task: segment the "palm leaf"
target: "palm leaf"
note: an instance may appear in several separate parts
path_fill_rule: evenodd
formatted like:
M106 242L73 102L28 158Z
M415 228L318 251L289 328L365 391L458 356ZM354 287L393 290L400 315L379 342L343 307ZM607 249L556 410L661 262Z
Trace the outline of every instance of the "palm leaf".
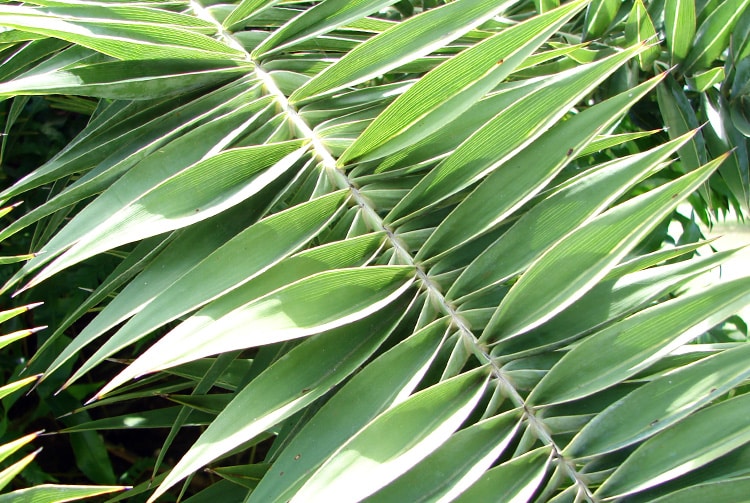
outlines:
M716 197L717 169L734 194L748 194L740 156L725 154L737 136L699 134L690 92L662 74L636 81L665 55L689 69L709 67L724 52L726 6L705 15L692 50L691 2L666 2L680 9L666 17L637 1L629 15L617 1L554 2L459 0L436 6L429 2L379 0L306 2L244 1L204 6L197 2L66 2L62 0L1 7L6 59L0 66L0 94L9 97L58 93L96 97L101 105L82 132L59 154L0 194L3 202L53 182L62 189L0 232L1 239L50 220L37 254L5 284L37 288L98 255L113 252L124 258L86 302L68 314L32 364L90 310L97 314L45 368L45 380L76 363L66 387L118 352L129 359L123 369L98 391L87 408L163 394L179 406L131 413L145 427L170 427L167 448L180 428L200 424L207 428L151 493L151 502L208 464L225 479L193 497L205 500L228 488L252 501L560 501L696 497L717 501L746 487L742 462L747 443L745 341L699 346L694 341L749 303L747 278L689 286L732 255L693 256L700 242L670 246L669 221L699 188L705 201ZM662 107L670 136L634 129L633 109ZM81 423L80 430L125 428L128 415ZM667 50L645 45L665 22ZM695 476L700 466L712 470L710 480ZM85 363L75 361L83 348L92 349ZM727 114L714 121L718 132L728 122ZM665 454L679 445L679 458Z

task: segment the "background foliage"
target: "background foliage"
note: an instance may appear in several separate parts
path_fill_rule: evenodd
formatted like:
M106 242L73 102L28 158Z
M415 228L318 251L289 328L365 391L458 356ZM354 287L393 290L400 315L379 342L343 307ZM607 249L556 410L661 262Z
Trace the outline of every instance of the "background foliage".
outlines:
M12 329L48 325L33 345L7 352L5 378L41 374L33 399L16 392L3 399L7 442L46 422L83 476L98 484L137 486L117 499L206 501L219 495L226 501L743 501L748 491L747 327L734 314L748 304L750 278L721 281L708 274L734 253L705 254L699 227L732 210L747 215L750 97L750 0L690 0L458 1L327 0L323 2L45 1L0 4L0 94L5 98L2 202L26 201L0 232L5 255L33 254L2 288L21 306L42 300L46 305L8 321ZM70 476L32 464L19 487Z

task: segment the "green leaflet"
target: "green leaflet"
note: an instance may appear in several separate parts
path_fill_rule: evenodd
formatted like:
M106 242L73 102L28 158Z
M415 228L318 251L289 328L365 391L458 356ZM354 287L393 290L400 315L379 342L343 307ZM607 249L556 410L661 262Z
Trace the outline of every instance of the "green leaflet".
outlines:
M279 0L241 0L231 13L226 17L223 23L223 26L229 28L236 28L243 21L252 16L260 13L265 10L270 8L277 4Z
M709 89L702 95L709 120L704 133L708 150L712 153L730 151L730 155L726 163L719 168L719 172L729 188L745 211L750 211L750 159L747 142L742 138L742 134L732 125L728 103L716 89Z
M550 449L546 447L541 447L537 449L516 457L512 460L488 470L477 482L454 501L461 503L469 503L481 501L486 502L529 501L542 482L548 465L550 461Z
M750 345L745 344L704 359L693 365L668 374L646 384L608 407L586 426L562 452L571 457L581 458L615 450L644 440L680 421L695 410L717 399L748 378L750 372L747 363L750 352Z
M15 440L10 441L0 445L0 461L4 461L6 459L12 454L18 451L23 446L28 444L37 438L42 433L40 432L29 434Z
M297 43L314 38L338 27L383 9L398 0L330 0L318 4L312 8L303 12L299 15L277 30L252 51L253 58L263 59L271 54L277 53Z
M263 107L268 106L270 100L262 98L256 102L252 102L200 124L188 134L184 134L139 162L113 184L99 197L78 213L75 218L52 238L44 247L44 254L37 256L25 265L4 287L4 290L24 276L42 266L79 241L86 233L95 229L123 208L123 203L131 202L145 195L192 165L200 162L204 157L244 131L262 118ZM244 113L249 111L258 112L248 118ZM195 141L200 137L202 141Z
M67 433L113 429L113 430L133 428L168 428L174 423L182 407L175 406L145 411L139 413L133 412L120 416L112 416L101 419L84 422L62 430ZM210 424L217 414L200 411L194 411L189 420L185 422L184 426L204 426Z
M696 469L713 460L750 441L750 428L747 421L747 411L750 404L750 395L744 394L699 411L640 445L615 471L596 492L596 495L604 497L620 496L649 488Z
M341 327L305 341L291 350L247 385L217 417L175 467L148 501L154 501L170 487L199 468L262 432L318 398L352 372L372 354L390 333L399 319L398 309L389 309L375 320L366 319L352 325ZM362 330L369 325L372 329Z
M622 52L604 60L559 74L555 78L547 80L539 87L532 88L530 92L503 110L466 140L449 156L420 181L411 192L396 205L386 218L386 223L397 225L413 215L423 213L455 193L480 179L499 167L558 121L576 103L607 76L640 50L636 47ZM561 151L562 156L568 151L569 147Z
M221 318L254 299L262 297L279 288L312 275L339 267L353 267L365 263L369 257L381 244L382 236L374 233L362 237L322 246L303 251L278 263L255 278L244 279L242 270L238 271L241 278L237 282L246 284L225 293L184 322L173 331L177 337L210 328L212 321ZM175 289L173 285L186 282L182 278L189 275L195 278L194 270L202 264L208 254L199 253L191 260L177 261L185 247L191 248L195 241L186 239L185 246L175 246L173 253L166 254L154 263L149 275L134 283L135 287L129 299L138 299L142 304L135 309L139 311L154 300L157 292L169 289L179 294L181 290ZM151 319L145 319L153 325L140 326L131 323L119 331L98 349L73 375L64 385L67 386L112 354L147 335L148 331L157 328ZM63 353L55 362L57 366L76 353L77 348L100 336L104 331L135 312L124 312L130 304L114 308L114 314L105 310L107 316L101 324L93 323L96 332L84 332L71 345L74 349ZM156 275L166 267L170 274ZM199 243L201 248L210 246L211 242ZM178 266L169 268L168 264L175 262Z
M32 254L28 254L26 255L22 255L10 256L0 257L0 265L5 265L30 260L35 256Z
M682 62L685 58L692 47L696 26L695 0L666 0L664 11L665 18L664 22L667 46L670 53L670 61L674 64Z
M374 169L374 173L378 174L399 169L413 170L421 164L429 160L438 160L456 148L497 114L528 93L542 85L539 81L524 82L516 86L505 86L501 84L498 90L469 108L466 112L449 123L442 128L414 144L388 156L378 165Z
M36 450L17 461L1 471L0 472L0 490L4 489L5 487L33 461L40 450Z
M411 284L412 269L408 267L392 266L334 270L321 273L279 289L263 297L251 301L216 320L205 328L186 333L175 331L162 338L104 387L96 396L101 396L128 380L144 374L222 352L258 346L308 336L345 325L363 318L383 308L400 296ZM339 310L337 301L347 300L347 308ZM253 335L249 337L242 328L253 326ZM183 347L186 351L178 351L174 349ZM211 339L206 338L207 333L211 333Z
M244 221L234 211L230 210L216 219L212 219L194 225L187 229L170 243L165 250L157 255L134 280L127 284L121 291L84 329L58 356L46 371L45 377L49 375L65 362L75 355L84 347L101 336L108 330L140 311L162 291L199 263L215 249L223 244L243 227ZM148 240L141 243L149 244Z
M150 7L140 2L123 2L119 4L113 3L105 7L92 2L86 6L86 2L78 2L77 6L65 2L41 0L33 3L47 7L42 12L52 15L74 19L105 22L112 21L124 21L141 24L162 25L187 28L206 34L214 34L215 26L210 22L191 15Z
M25 387L30 384L35 382L39 377L38 375L34 375L15 381L0 387L0 399L1 399Z
M653 86L659 79L652 79L629 92L621 94L586 110L553 127L490 174L452 211L425 242L418 253L418 257L439 257L494 227L544 187L568 163L578 150L606 127ZM548 152L542 159L538 155L538 151Z
M0 162L4 158L8 140L8 135L22 112L29 101L29 97L17 97L12 100L12 104L8 110L2 137L2 141L0 143ZM3 216L13 209L13 205L0 210L0 212Z
M668 294L702 273L714 268L737 251L719 253L700 259L696 259L655 267L646 264L632 272L629 264L622 264L611 271L607 277L570 306L540 326L520 336L498 340L492 354L500 358L515 354L531 352L538 353L563 346L579 337L636 311L663 296ZM601 309L606 305L608 309Z
M123 104L118 101L108 107L87 125L85 129L64 149L42 166L2 192L2 197L6 199L73 173L82 172L101 163L110 166L123 161L125 156L131 156L152 142L165 141L207 121L225 114L230 111L225 105L239 105L241 100L259 99L259 89L251 84L255 81L244 78L182 105L181 98L151 102L136 101ZM95 171L103 171L100 165Z
M323 229L327 226L345 201L346 193L339 191L291 208L263 219L238 234L216 249L166 288L121 330L125 332L144 334L246 283L306 244ZM228 263L235 265L230 270L224 266ZM265 243L262 247L256 243Z
M267 463L258 463L260 464L243 465L215 468L210 471L226 479L249 489L255 489L258 483L267 472L271 465Z
M468 416L483 393L488 378L486 369L479 368L435 385L414 395L379 416L357 433L322 465L295 495L291 502L306 502L329 501L334 497L342 501L358 501L389 483L432 452L453 433Z
M694 130L699 126L695 113L682 89L671 77L666 77L663 83L657 87L657 95L659 108L663 115L671 139L677 137L689 131ZM705 163L707 158L703 137L700 130L691 141L679 150L680 159L687 170L693 170Z
M142 241L92 293L86 300L75 309L59 324L54 332L47 339L30 361L33 361L48 348L69 328L84 315L101 303L109 296L142 271L144 267L160 253L171 241L172 235L165 238L157 237ZM61 352L57 359L67 352L76 343L71 343ZM48 367L45 377L49 376L52 367ZM91 324L90 322L83 331L85 332Z
M648 137L658 132L659 131L639 131L639 132L616 134L612 135L606 134L598 136L593 140L582 150L577 154L580 156L585 156L613 147L625 144L630 141Z
M647 44L651 44L655 43L657 35L653 22L650 17L642 0L636 0L633 5L625 29L627 43L631 45L639 43ZM650 46L638 55L639 65L641 69L648 70L660 54L659 46Z
M284 477L284 485L277 485L274 477L263 480L251 495L248 503L262 502L267 503L288 501L320 465L350 437L384 411L405 399L415 388L436 356L440 343L444 340L447 328L447 321L443 318L420 330L369 364L336 393L290 442L279 455L274 464L273 473ZM339 413L340 407L345 407L351 411L346 416Z
M20 489L12 492L0 495L0 503L42 503L62 501L71 501L79 499L128 490L130 487L120 486L77 486L49 484L44 484L24 489Z
M434 452L405 474L364 501L368 503L390 503L400 498L415 503L426 501L433 501L438 497L449 501L472 485L493 463L505 450L518 428L518 411L514 410L479 422L457 432Z
M39 306L42 303L35 303L7 310L0 311L0 324L6 321L29 311L29 310ZM0 339L0 349L10 343L18 338L11 340L7 339L8 336L2 336Z
M750 493L750 477L745 476L726 480L704 483L686 488L656 499L651 500L655 503L700 503L708 501L721 501L727 503L741 503L747 500L747 494Z
M393 27L349 51L344 57L294 92L289 98L292 103L298 103L320 95L329 94L350 85L359 83L395 68L408 61L430 53L479 25L483 22L505 9L515 1L500 2L488 0L464 0L460 2L453 2L425 12Z
M618 383L652 364L675 348L691 340L747 303L750 279L742 278L717 285L712 289L683 296L642 311L591 336L571 350L550 371L529 395L528 402L538 404L558 403L583 397ZM617 349L606 353L601 352L603 346Z
M525 332L543 323L579 298L610 271L648 232L706 179L724 159L720 158L681 178L633 199L610 210L570 234L547 250L539 259L535 261L503 300L482 335L482 339L489 342Z
M695 73L708 68L721 54L728 46L730 37L739 18L750 5L750 0L727 0L719 3L716 7L699 27L691 49L687 55L681 67L682 73L687 74Z
M546 12L560 6L560 0L535 0L535 4L539 12Z
M108 219L96 218L101 221L94 227L80 232L80 236L71 247L49 265L28 284L27 288L44 280L57 272L94 255L127 243L184 227L211 217L239 203L255 194L289 168L306 153L307 147L298 140L261 146L231 149L198 162L163 180L116 211ZM115 189L106 197L100 197L95 201L97 206L105 205L111 200L123 197ZM73 221L67 228L74 232Z
M169 400L183 406L183 413L187 410L191 411L200 411L215 415L219 414L229 403L234 397L234 393L214 393L210 394L199 394L183 395L173 394L164 396ZM180 426L185 421L182 417L178 417L174 426ZM188 416L185 413L180 416ZM226 356L226 353L221 355Z
M583 30L583 40L591 40L604 34L608 29L614 20L617 14L621 4L620 0L592 0L586 12Z
M455 299L484 287L504 281L523 270L562 237L615 202L626 190L652 173L657 166L693 135L689 134L651 150L619 159L598 168L592 168L567 186L535 205L526 213L506 232L475 259L458 278L446 295ZM523 247L517 243L526 243Z
M238 501L242 501L248 491L246 487L229 480L221 480L187 499L181 501L185 503L212 503L218 500ZM143 492L148 492L153 488L153 483L151 487L144 487Z
M169 59L173 58L188 59L242 59L244 54L210 37L180 27L158 24L135 24L117 20L94 20L67 18L43 11L45 10L14 5L0 6L0 25L69 41L119 59L128 60Z
M244 384L243 380L253 364L253 359L237 358L233 359L227 364L221 356L216 358L204 358L169 369L169 373L189 379L193 381L201 383L213 375L210 386L216 386L231 391L235 391ZM215 375L219 372L218 376Z
M423 77L390 105L356 140L338 160L339 165L344 166L351 160L361 158L365 160L385 156L414 143L440 128L462 113L496 86L586 4L589 0L578 0L550 13L536 17L503 31L450 59Z
M184 161L183 155L201 156L210 145L193 145L196 138L211 138L213 134L200 126L216 120L213 124L218 133L226 132L225 128L240 116L236 114L222 115L228 110L253 95L252 90L249 96L244 93L220 104L217 109L199 109L201 113L193 117L182 118L180 108L165 121L150 121L114 139L102 139L104 145L94 140L94 146L84 140L78 153L84 154L50 165L60 169L49 173L49 178L60 177L62 173L94 163L98 163L97 167L86 174L50 200L23 216L3 230L0 236L11 235L43 217L108 188L119 178L132 169L139 174L132 178L139 181L148 181L153 167L165 162L172 162L176 168ZM99 206L94 202L95 211L90 211L89 216L70 228L65 227L55 239L66 244L65 239L71 239L76 230L75 225L91 225L116 210L118 205ZM258 112L254 117L255 126L262 121L268 110L268 100L256 100L251 109ZM35 263L29 266L29 272L55 257L50 253L36 259ZM116 150L107 156L107 150L110 144L127 146ZM164 145L180 135L184 137L168 145ZM42 179L35 179L32 183L41 183ZM171 132L165 129L177 125ZM196 111L190 106L185 111ZM15 277L20 279L25 270ZM214 97L220 100L224 94ZM95 152L105 151L104 155Z
M148 62L116 61L83 65L72 68L50 70L44 74L22 77L0 84L0 96L63 94L70 94L124 100L128 99L141 100L161 98L216 84L247 72L250 67L219 60L161 60L157 66Z
M35 329L24 329L16 331L6 335L0 336L0 348L5 346L11 343L29 336L38 331L47 327L40 327ZM0 313L0 314L4 314L8 312L6 311Z
M44 39L36 40L15 47L10 51L13 57L7 57L0 67L0 80L5 81L9 80L28 69L34 64L46 58L51 57L58 51L69 45L65 41L54 39Z

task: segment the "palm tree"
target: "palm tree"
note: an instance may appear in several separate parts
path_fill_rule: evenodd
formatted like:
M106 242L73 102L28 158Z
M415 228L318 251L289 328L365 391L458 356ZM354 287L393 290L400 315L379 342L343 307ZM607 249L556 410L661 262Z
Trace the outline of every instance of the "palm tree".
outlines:
M742 105L748 34L729 39L750 1L706 2L674 1L625 7L618 0L458 1L332 0L313 2L243 0L239 2L47 0L0 6L0 22L5 28L0 94L14 98L9 116L18 116L29 94L93 97L96 107L86 128L59 154L0 195L4 202L54 181L49 198L0 232L2 239L37 223L38 252L4 287L22 292L92 257L111 252L123 259L85 303L75 308L38 351L43 356L74 322L93 309L99 313L46 368L43 379L62 373L87 350L65 387L115 355L126 363L87 405L134 400L133 411L145 396L167 396L176 406L82 425L74 429L159 425L171 427L153 474L180 428L199 425L206 429L175 466L127 495L151 491L151 502L207 465L222 479L197 496L250 501L742 501L748 493L748 347L743 336L709 332L750 301L750 278L718 282L705 275L732 254L697 255L700 240L671 241L668 223L695 223L675 210L688 199L704 219L731 206L747 208L746 140L742 133ZM672 136L639 129L637 110L649 112ZM700 134L690 125L705 113L719 118ZM660 32L669 36L662 47L653 40Z

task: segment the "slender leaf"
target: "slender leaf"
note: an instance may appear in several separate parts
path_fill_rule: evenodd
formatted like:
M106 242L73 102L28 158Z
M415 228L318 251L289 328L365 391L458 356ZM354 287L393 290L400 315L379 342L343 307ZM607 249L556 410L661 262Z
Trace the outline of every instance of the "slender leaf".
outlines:
M511 412L481 421L457 432L434 452L400 478L365 500L369 503L382 502L390 502L400 498L416 503L424 501L450 501L469 487L488 469L509 444L516 430L517 411Z
M537 490L543 479L550 457L549 447L543 447L517 457L510 461L489 470L477 482L454 501L462 503L469 503L477 501L494 502L515 502L530 501L533 495Z
M479 25L505 9L515 1L501 2L486 0L465 0L461 2L453 2L425 12L393 27L350 51L340 60L293 93L290 97L291 103L298 103L322 94L327 94L351 85L362 82L399 66L407 61L430 53Z
M672 77L667 77L662 85L657 87L657 96L660 110L667 126L670 138L675 138L689 131L694 130L699 126L697 118L684 92ZM686 170L692 170L705 163L707 158L704 141L701 133L699 131L690 142L679 150L680 158Z
M710 482L689 487L684 489L653 500L656 503L699 503L707 501L720 501L728 503L740 503L747 500L747 495L750 491L750 477L740 477L733 479Z
M741 445L750 441L750 429L747 422L747 409L750 402L750 395L742 395L715 405L700 411L643 443L605 482L597 491L597 495L606 496L623 495L644 490L698 468Z
M339 159L339 165L346 165L348 161L365 156L364 160L385 156L419 140L440 128L445 123L458 116L509 75L515 68L587 3L587 0L579 0L545 15L536 17L503 31L447 61L418 81L377 117L371 125Z
M292 502L330 501L331 497L341 498L345 501L358 501L390 482L435 450L438 445L449 437L467 417L482 395L487 379L485 370L481 368L446 381L418 393L381 415L357 433L335 453L321 467L296 494Z
M568 456L585 457L618 449L639 442L676 423L699 407L711 402L745 380L750 372L746 364L750 346L743 345L707 358L693 365L661 377L643 386L611 405L589 423L563 451Z
M27 288L42 281L59 271L94 255L124 244L180 228L209 218L241 202L256 193L292 166L308 150L298 140L264 146L231 149L199 162L164 180L120 209L108 219L86 233L70 248L48 266L28 284ZM113 191L112 198L120 196Z
M0 445L0 461L3 461L23 446L28 444L37 438L38 438L41 432L29 434L17 439Z
M653 44L656 37L656 32L653 22L650 17L642 0L636 0L634 3L625 27L626 37L627 41L631 45L638 43ZM650 68L654 61L658 58L660 51L658 46L652 46L638 54L640 68L643 70Z
M334 0L320 3L291 20L263 41L252 53L253 57L262 59L270 54L282 51L286 48L299 42L310 39L367 15L381 10L398 0Z
M687 56L693 43L696 25L695 0L666 0L664 11L664 22L667 46L670 54L670 59L673 64L681 63Z
M390 350L368 365L335 394L290 442L279 455L274 464L273 472L274 476L264 479L250 496L249 502L274 502L287 501L331 454L354 434L388 408L404 400L415 388L436 356L437 349L444 338L447 327L445 319L441 319L420 330ZM346 407L350 412L344 415L340 414L340 407ZM276 474L285 481L280 485L276 483ZM354 402L357 406L351 407Z
M671 351L691 340L708 328L723 320L747 301L749 278L741 278L717 286L707 291L686 295L650 308L607 328L588 338L564 356L539 383L528 398L528 402L540 404L561 402L583 397L617 383L654 363ZM618 350L603 354L600 347L612 347ZM605 356L614 356L614 362Z
M683 73L694 73L708 68L721 54L727 48L731 34L737 22L743 13L750 5L750 0L727 0L719 3L716 8L711 11L709 15L699 27L691 49L683 63Z
M584 40L590 40L604 34L613 22L618 12L621 2L618 0L592 0L586 12L583 31L584 36Z
M34 308L43 304L41 303L34 303L3 311L0 311L0 324L8 320L25 313ZM0 349L13 341L9 339L4 338L8 336L3 336L3 338L0 338Z
M20 489L12 492L0 495L0 503L62 503L100 495L128 490L130 487L122 486L93 486L71 485L44 484L24 489Z
M81 423L64 429L63 432L70 433L89 431L131 429L168 428L174 423L182 407L175 406L139 412L131 412L125 415L108 417ZM216 414L203 411L198 411L193 413L183 426L201 426L209 424L215 419Z
M116 20L97 20L77 19L45 12L44 10L15 5L0 6L0 25L69 41L119 59L128 60L143 60L167 58L202 59L242 58L243 54L210 37L181 28L160 24L156 25L134 24Z
M531 266L505 297L482 335L482 339L492 341L500 337L508 337L528 331L546 321L582 296L639 242L649 231L707 178L724 159L719 159L683 177L639 197L634 198L612 209L568 235L553 246Z
M585 173L580 179L540 202L526 213L506 232L479 255L458 278L446 295L454 299L488 285L501 282L520 272L566 234L611 205L630 187L650 174L654 168L690 138L689 134L650 151L622 158ZM529 243L524 247L518 247L518 242Z
M361 319L381 309L400 296L411 284L411 267L384 266L361 269L343 269L318 274L287 286L238 308L209 325L205 329L187 333L173 332L160 340L105 386L97 395L103 395L130 379L151 372L222 352L267 344L311 335L342 326ZM255 335L250 338L238 328L252 326ZM349 308L341 311L336 299L347 300ZM211 341L206 339L205 330L211 333ZM193 341L205 341L197 346ZM185 348L176 352L175 348Z
M122 100L129 99L142 100L166 97L195 89L217 84L248 72L248 68L219 60L160 60L157 66L144 61L139 64L129 61L117 61L91 64L74 68L56 69L43 74L22 77L0 84L0 96L63 94L70 94Z
M412 191L397 204L386 219L386 223L398 223L413 214L425 211L499 167L553 125L576 103L610 73L638 52L639 48L632 48L607 59L563 73L535 88L502 111L483 127L470 137L416 185ZM569 147L561 151L564 156Z
M194 471L287 417L319 397L347 376L369 357L390 333L398 320L398 310L393 309L388 313L378 318L373 329L366 332L359 332L365 327L373 325L373 320L364 320L349 327L345 326L306 340L286 354L267 369L242 390L211 424L170 473L148 501L154 501L170 487Z
M252 16L260 13L264 10L273 7L280 0L241 0L231 13L226 18L223 23L224 26L230 28L236 28L243 21Z
M223 295L198 312L173 331L176 337L208 329L213 320L217 320L244 306L252 299L260 298L279 288L302 279L338 267L352 267L363 264L381 243L382 236L375 234L327 245L301 252L277 264L256 279ZM65 384L70 384L116 351L140 339L146 332L132 332L129 327L118 332L97 350ZM188 262L188 268L176 270L175 277L160 274L158 279L177 282L201 263L204 255L194 262ZM161 271L176 255L164 255L164 261L155 262L150 272ZM92 338L100 336L104 329L99 327L100 331L87 336L80 344L87 344ZM171 287L172 283L156 283L155 287L160 291ZM140 308L151 302L155 293L149 292ZM56 363L60 363L76 352L67 351L65 359L61 356ZM142 279L147 285L152 275ZM174 250L177 255L182 251L183 246ZM191 239L184 244L195 243ZM200 244L210 246L210 242ZM144 283L137 282L136 286Z
M40 451L39 449L27 455L22 458L1 471L0 472L0 490L4 489L13 479L31 463Z
M34 375L10 383L0 387L0 399L1 399L17 391L38 380L39 375Z

